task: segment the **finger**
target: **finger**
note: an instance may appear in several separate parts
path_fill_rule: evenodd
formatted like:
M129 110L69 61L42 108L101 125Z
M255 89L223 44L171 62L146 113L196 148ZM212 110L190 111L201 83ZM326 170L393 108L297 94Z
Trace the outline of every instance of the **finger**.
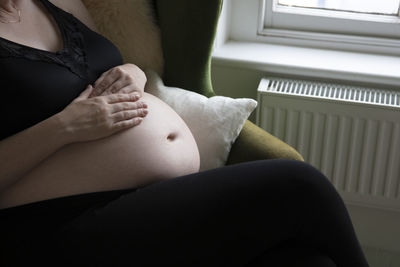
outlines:
M114 127L115 131L118 131L126 129L131 128L140 124L143 120L143 118L141 117L137 117L130 120L121 121L114 124Z
M108 103L110 104L122 102L136 102L140 97L137 93L134 93L130 94L113 94L105 96L107 100Z
M120 78L119 77L118 73L120 72L114 72L110 70L110 71L106 72L108 73L102 77L100 82L97 83L97 85L94 85L94 91L93 93L95 96L100 95L111 85Z
M136 92L137 93L141 96L143 96L143 90L141 90L136 86L133 84L126 84L125 86L120 88L118 92L118 93L122 93L127 94Z
M104 90L102 94L105 95L119 93L126 93L124 92L120 92L120 90L128 85L128 83L127 82L120 79L118 79Z
M92 85L89 84L86 88L75 100L75 101L84 100L88 98L89 98L90 95L93 89Z
M120 112L113 114L114 123L115 122L117 122L126 120L130 120L137 117L144 117L148 114L148 110L146 109L138 109L134 110L129 110Z
M109 71L105 72L104 72L95 82L93 86L94 89L92 93L90 96L90 97L94 97L98 96L103 92L97 87L99 83L100 82L101 82L107 74L108 72ZM95 89L96 87L97 89L96 91Z
M112 113L116 113L122 111L128 110L132 110L144 108L148 108L147 104L141 101L137 102L131 102L113 103L111 107Z
M93 85L95 87L97 87L99 84L110 71L110 70L107 71L101 74L101 76L97 79Z

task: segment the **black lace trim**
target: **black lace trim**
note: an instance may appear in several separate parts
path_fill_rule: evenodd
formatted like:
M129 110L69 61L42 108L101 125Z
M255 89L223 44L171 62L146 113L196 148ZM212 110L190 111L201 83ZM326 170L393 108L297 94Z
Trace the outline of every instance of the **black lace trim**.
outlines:
M42 2L53 16L57 23L63 37L63 49L55 53L30 47L12 42L5 39L0 38L0 58L12 57L17 58L24 58L29 60L46 62L60 65L69 69L73 73L83 79L88 80L88 66L86 53L84 43L84 38L77 21L71 14L65 12L46 0L40 2Z

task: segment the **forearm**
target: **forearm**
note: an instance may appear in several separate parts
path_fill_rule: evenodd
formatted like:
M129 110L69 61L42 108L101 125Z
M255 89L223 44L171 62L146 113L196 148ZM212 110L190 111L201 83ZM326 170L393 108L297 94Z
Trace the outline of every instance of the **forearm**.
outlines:
M0 192L10 185L16 182L23 176L64 145L68 143L63 132L63 128L57 115L55 115L23 131L1 141L0 142Z
M90 141L106 137L139 124L147 114L147 106L145 103L138 101L139 97L134 94L116 94L91 98L88 98L93 88L90 85L86 90L61 112L23 131L0 142L0 193L8 186L14 183L38 165L49 156L65 145L70 143Z

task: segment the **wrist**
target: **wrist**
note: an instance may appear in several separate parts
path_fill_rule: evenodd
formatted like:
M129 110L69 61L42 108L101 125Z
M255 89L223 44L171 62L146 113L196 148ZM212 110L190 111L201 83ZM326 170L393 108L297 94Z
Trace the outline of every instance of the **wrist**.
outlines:
M49 124L49 128L52 129L52 136L56 137L59 144L61 146L67 145L74 142L73 137L73 135L67 124L63 118L62 113L58 113L48 119L47 123Z

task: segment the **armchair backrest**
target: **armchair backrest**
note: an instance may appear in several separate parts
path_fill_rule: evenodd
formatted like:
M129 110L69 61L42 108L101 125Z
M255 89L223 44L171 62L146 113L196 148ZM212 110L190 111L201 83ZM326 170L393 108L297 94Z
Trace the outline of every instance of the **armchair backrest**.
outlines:
M222 0L155 0L159 26L160 26L162 39L162 45L164 56L164 81L166 85L180 87L209 96L215 95L211 82L211 55L217 27L218 20L222 6Z
M215 95L211 82L211 55L219 16L222 6L222 0L95 0L83 0L98 27L100 32L116 44L119 48L126 62L132 62L142 68L152 68L161 74L166 85L183 88L209 96Z
M156 12L151 0L82 0L93 18L99 32L113 42L120 50L125 62L134 63L143 69L150 68L162 75L163 69L163 59L160 30L156 22L155 16Z

